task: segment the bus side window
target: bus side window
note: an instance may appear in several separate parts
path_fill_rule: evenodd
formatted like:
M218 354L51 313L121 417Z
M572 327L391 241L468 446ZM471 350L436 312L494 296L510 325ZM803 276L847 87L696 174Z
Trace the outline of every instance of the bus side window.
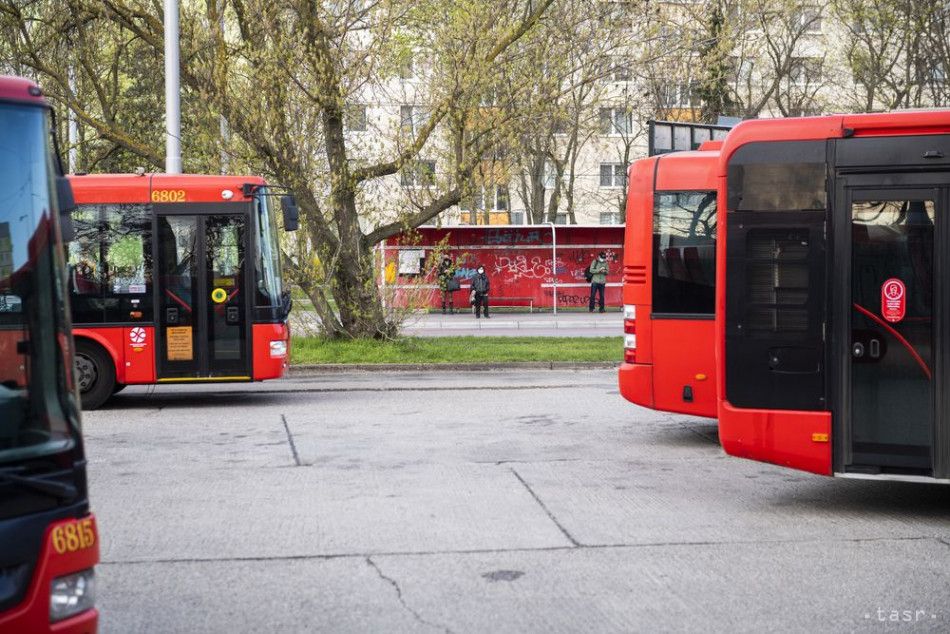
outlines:
M150 320L152 299L151 217L147 207L139 204L104 205L104 220L101 235L104 261L102 269L105 322L137 322Z
M76 323L98 323L103 320L102 305L102 284L100 254L101 234L100 207L96 205L85 205L77 208L72 215L75 233L75 238L68 244L68 284L71 300L73 317Z

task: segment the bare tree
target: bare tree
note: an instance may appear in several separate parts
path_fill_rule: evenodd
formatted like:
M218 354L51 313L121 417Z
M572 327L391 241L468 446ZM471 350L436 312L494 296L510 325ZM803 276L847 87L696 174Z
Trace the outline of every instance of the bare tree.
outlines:
M480 100L503 68L524 53L518 43L545 25L543 18L555 0L491 0L475 3L428 0L348 0L319 4L306 0L229 0L223 5L225 29L218 28L220 1L184 3L181 72L187 101L195 100L211 114L207 130L215 130L219 114L229 123L235 151L247 168L262 172L296 191L305 229L289 266L294 278L313 301L329 334L344 336L390 336L396 328L383 313L374 277L373 245L404 230L427 222L460 201L483 152L503 136L513 117L483 113ZM17 28L13 56L45 82L58 85L63 103L102 136L155 165L160 165L161 146L119 118L110 118L107 112L89 113L89 99L70 93L64 68L45 49L61 29L122 34L147 48L151 61L162 54L163 33L160 6L151 0L70 0L66 8L54 0L41 0L25 5L15 0L5 0L1 7ZM418 77L419 91L428 105L428 118L368 158L352 156L345 121L348 102L365 84L395 82L407 57L427 60L429 66ZM361 213L373 198L366 192L429 164L431 155L440 169L390 214ZM200 144L208 156L216 156L218 134L209 133L188 139L188 149ZM84 82L99 74L80 65ZM140 86L148 85L143 76L134 77Z

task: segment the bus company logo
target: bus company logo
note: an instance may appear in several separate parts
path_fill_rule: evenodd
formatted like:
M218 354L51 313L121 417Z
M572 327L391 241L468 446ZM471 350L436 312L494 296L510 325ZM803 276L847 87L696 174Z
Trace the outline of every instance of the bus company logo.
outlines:
M141 327L134 327L129 332L129 340L133 347L141 347L145 345L147 335L145 329Z
M904 319L906 312L906 287L902 280L895 278L890 278L884 282L881 288L881 313L885 320L892 323L897 323Z

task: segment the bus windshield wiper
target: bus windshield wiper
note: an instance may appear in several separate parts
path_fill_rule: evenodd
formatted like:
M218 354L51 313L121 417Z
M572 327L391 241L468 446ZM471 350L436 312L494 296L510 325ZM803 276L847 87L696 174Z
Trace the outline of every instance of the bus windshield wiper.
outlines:
M47 480L40 477L19 475L9 472L0 471L0 484L7 483L30 489L66 500L74 499L77 495L77 490L73 485L55 481Z

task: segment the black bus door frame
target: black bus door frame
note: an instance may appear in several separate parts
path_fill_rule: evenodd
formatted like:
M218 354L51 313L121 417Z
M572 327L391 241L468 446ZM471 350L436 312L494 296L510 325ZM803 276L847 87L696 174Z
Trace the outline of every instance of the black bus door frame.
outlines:
M946 377L950 360L950 219L950 172L910 170L903 172L864 170L840 171L834 179L831 237L832 246L829 250L831 322L827 330L833 341L826 348L829 355L829 392L832 396L833 430L833 470L839 474L877 475L873 471L851 470L853 453L852 408L852 200L865 198L873 192L886 193L889 198L933 199L935 205L933 281L934 286L932 315L934 352L933 357L933 430L930 473L906 473L906 479L924 478L947 479L950 475L950 388L943 386L941 380ZM901 477L902 473L882 470L888 478Z
M153 266L153 295L155 334L155 365L157 382L223 381L231 380L253 380L253 344L252 335L253 307L252 303L254 275L252 233L255 227L252 203L171 203L152 205ZM243 281L241 291L244 313L243 333L245 342L242 374L231 376L214 376L210 367L210 344L208 300L213 287L207 275L207 252L206 219L211 216L226 216L241 217L244 222L243 240L244 256L242 271ZM194 334L196 366L194 377L166 376L163 358L166 344L162 314L164 285L161 279L161 252L159 226L160 217L195 217L197 221L196 254L197 265L196 276L196 290L192 299L196 325Z

